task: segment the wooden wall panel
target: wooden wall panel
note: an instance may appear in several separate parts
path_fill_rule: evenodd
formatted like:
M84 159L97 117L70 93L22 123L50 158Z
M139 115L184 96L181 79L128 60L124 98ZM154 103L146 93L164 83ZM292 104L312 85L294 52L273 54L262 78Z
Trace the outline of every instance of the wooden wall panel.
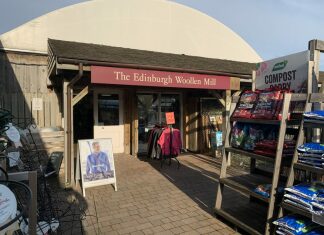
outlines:
M17 119L13 120L17 123L29 123L31 118L33 117L35 122L40 128L45 127L61 127L61 112L62 108L59 107L59 101L57 97L61 97L61 94L56 94L47 87L47 56L24 54L0 52L0 108L5 108L12 112ZM31 104L33 98L43 98L43 111L33 111Z

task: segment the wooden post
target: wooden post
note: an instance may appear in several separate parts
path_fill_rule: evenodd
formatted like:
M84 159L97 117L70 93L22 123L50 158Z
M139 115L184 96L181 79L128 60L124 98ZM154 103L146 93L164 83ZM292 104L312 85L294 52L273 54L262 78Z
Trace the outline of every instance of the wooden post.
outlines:
M184 142L183 147L186 149L188 149L189 144L189 123L188 106L188 102L182 102L183 104L183 133L184 131L183 138ZM187 101L187 92L183 92L183 98L182 96L183 101Z
M133 98L132 96L134 95L131 91L130 89L126 89L124 93L124 135L124 151L126 154L130 154L131 152L131 119L132 109L131 111L132 106L132 102L131 102Z
M253 173L255 172L256 168L256 159L252 158L250 160L250 172ZM256 87L256 72L254 69L252 72L252 91L255 91Z
M292 95L288 93L287 92L284 96L283 102L282 117L280 124L279 130L279 134L277 143L277 147L275 160L274 167L272 182L272 186L270 191L269 206L267 214L267 221L266 225L265 234L270 234L271 225L273 217L275 206L276 197L275 197L277 193L277 188L279 180L281 164L284 142L286 131L287 122L288 118L288 114Z
M224 125L226 125L225 130L224 128L225 132L222 138L225 138L224 144L222 152L222 162L220 174L219 180L220 178L220 180L227 177L226 176L227 167L230 166L229 163L231 152L226 152L225 148L230 147L230 143L229 139L231 131L231 124L229 118L231 116L235 109L236 105L231 105L231 101L230 90L226 90L226 108L228 105L228 101L229 103L229 107L230 107L228 111L226 111L226 116L228 120L229 121L224 121ZM224 185L220 182L219 181L216 196L215 209L217 210L221 209L222 199L223 201Z
M132 154L133 156L137 156L138 150L138 112L137 101L137 97L136 92L133 92L132 94L133 98L131 100L132 116L131 120L132 118L131 124L132 122L132 135L131 133L132 139Z
M35 171L30 171L32 172L28 172L28 176L29 186L33 195L32 194L32 199L31 204L29 210L29 234L36 234L37 214L37 172Z
M311 40L310 42L309 40L310 61L308 75L308 94L315 93L319 92L318 91L319 74L320 56L320 51L316 49L317 45L317 40ZM310 139L310 135L311 133L313 138L310 140L316 142L320 141L320 130L318 129L314 129L310 132L306 132L307 138ZM316 110L321 110L323 109L323 105L321 104L313 104L313 109ZM324 92L324 87L322 86L321 85L320 92Z
M223 126L226 127L222 129L224 130L229 130L227 129L230 125L231 105L231 90L226 90L225 95L225 118L223 118ZM231 166L231 155L229 152L227 162L227 166ZM225 132L223 135L223 141L225 137ZM224 141L222 142L225 143ZM226 138L225 140L226 142Z

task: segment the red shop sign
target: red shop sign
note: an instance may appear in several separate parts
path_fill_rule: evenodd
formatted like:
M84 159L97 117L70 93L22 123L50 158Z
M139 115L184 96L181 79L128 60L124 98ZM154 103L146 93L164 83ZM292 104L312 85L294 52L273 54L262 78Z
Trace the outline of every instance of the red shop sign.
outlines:
M123 85L140 86L163 87L186 88L209 89L218 89L222 90L231 89L231 77L227 76L210 75L187 73L182 73L162 71L149 70L135 69L121 68L111 67L91 66L91 83L100 84L108 84Z

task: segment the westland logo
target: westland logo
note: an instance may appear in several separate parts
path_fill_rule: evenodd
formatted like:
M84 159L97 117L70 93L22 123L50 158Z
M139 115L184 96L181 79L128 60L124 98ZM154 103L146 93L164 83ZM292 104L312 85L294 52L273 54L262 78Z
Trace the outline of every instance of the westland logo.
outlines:
M281 62L275 64L272 70L272 71L276 71L281 70L285 68L288 62L289 61L285 60Z

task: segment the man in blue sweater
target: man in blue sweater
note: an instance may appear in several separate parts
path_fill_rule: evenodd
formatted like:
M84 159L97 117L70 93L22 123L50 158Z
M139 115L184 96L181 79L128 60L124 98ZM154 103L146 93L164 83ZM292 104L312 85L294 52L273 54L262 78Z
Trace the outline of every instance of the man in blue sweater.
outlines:
M106 153L101 151L99 142L93 142L92 145L93 151L89 156L88 154L87 161L86 170L87 178L90 180L98 179L107 178L112 174L107 154Z

